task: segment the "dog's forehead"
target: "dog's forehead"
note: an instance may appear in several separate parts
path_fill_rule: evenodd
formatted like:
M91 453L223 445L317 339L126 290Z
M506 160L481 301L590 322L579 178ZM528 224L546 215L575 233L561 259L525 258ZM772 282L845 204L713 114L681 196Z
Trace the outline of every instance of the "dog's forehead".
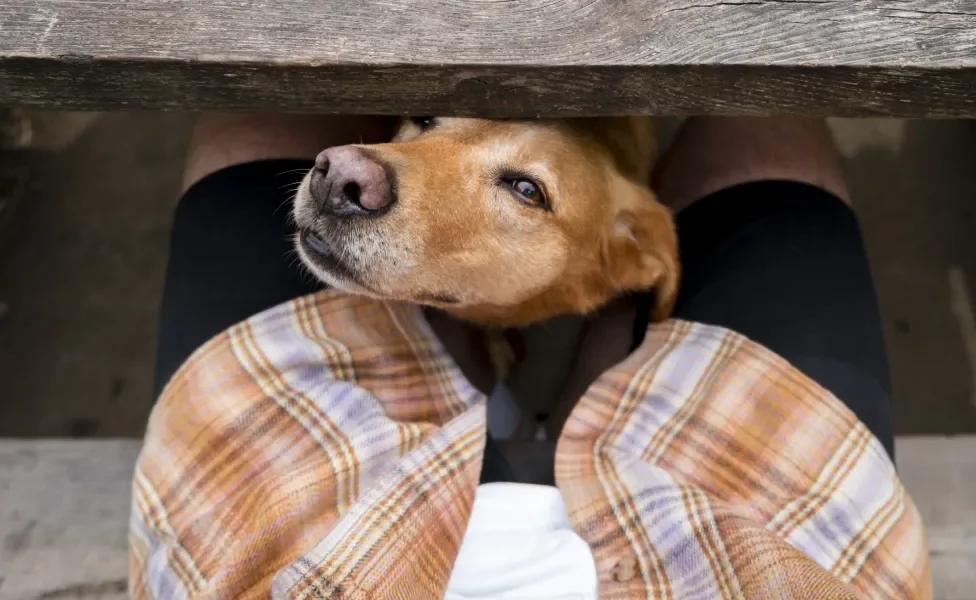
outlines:
M483 140L495 137L530 139L555 139L560 138L567 142L591 142L600 140L599 130L585 124L579 119L485 119L462 117L438 117L436 121L436 126L428 133L446 137L459 137L476 140Z
M463 117L436 117L430 130L421 130L407 119L393 142L411 142L417 140L426 140L426 148L466 154L470 159L478 155L483 159L498 159L507 161L525 159L572 167L581 162L602 163L605 158L619 164L642 159L635 156L617 156L623 154L634 154L638 146L634 143L639 134L626 118L528 119L486 119Z
M612 155L610 147L598 136L569 120L499 120L451 119L437 126L445 137L457 136L464 139L469 150L480 159L489 163L518 162L529 162L554 169L559 167L578 168L587 164L600 164L602 158Z
M597 146L612 153L622 150L621 145L629 151L646 149L634 147L633 143L647 142L652 135L652 120L646 118L614 117L540 119L486 119L466 117L436 117L433 121L436 125L426 133L417 129L408 118L404 121L400 131L401 139L405 141L419 136L432 134L440 138L477 139L498 136L502 137L535 135L540 138L557 139L587 147Z

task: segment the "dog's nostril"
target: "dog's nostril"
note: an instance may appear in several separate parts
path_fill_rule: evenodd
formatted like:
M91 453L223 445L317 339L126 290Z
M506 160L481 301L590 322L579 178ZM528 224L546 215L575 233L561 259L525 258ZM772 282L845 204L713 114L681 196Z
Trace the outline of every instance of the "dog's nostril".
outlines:
M356 205L362 207L361 196L361 188L357 182L352 181L345 184L342 188L342 194L345 200L348 202Z
M322 172L323 174L327 174L329 170L330 166L330 161L328 156L326 152L322 152L316 156L315 163L315 169Z

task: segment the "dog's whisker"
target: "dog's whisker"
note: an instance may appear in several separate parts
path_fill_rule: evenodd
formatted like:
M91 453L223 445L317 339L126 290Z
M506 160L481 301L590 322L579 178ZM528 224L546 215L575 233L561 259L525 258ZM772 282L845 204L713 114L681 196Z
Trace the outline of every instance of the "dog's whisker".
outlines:
M320 285L321 283L318 278L307 265L303 262L299 262L299 273L302 278L303 282L312 286L318 284Z
M296 247L293 247L285 253L285 257L290 259L289 261L288 268L295 268L302 282L310 286L320 285L321 283L319 279L312 270L305 262L301 260L301 256ZM298 239L298 233L292 236L292 241L297 243Z
M295 268L299 275L303 283L314 283L317 279L306 264L301 260L300 255L294 251L289 253L293 255L289 263L288 268ZM311 281L308 277L311 276Z
M274 210L272 214L272 216L276 216L279 210L283 207L292 203L293 202L293 198L287 198L277 206Z

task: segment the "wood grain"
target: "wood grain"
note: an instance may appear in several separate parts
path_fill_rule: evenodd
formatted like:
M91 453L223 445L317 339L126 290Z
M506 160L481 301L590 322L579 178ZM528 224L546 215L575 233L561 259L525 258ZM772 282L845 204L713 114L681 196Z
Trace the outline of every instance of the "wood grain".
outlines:
M509 116L635 114L798 114L934 116L976 115L976 0L317 0L114 0L0 0L0 103L75 108L236 109L361 113Z
M127 525L129 512L131 473L141 442L133 440L0 440L0 600L25 600L71 598L118 600L124 599L127 572ZM976 436L901 438L896 443L900 475L926 523L931 553L932 572L937 600L971 600L976 586ZM526 464L517 469L527 480L537 478L539 469L551 464L551 457L514 442L504 447L511 459L526 458Z

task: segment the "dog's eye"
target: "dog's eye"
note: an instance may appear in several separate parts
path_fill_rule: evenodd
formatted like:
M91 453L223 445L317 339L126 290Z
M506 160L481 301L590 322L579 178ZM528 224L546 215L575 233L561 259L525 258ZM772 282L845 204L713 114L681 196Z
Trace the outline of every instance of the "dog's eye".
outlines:
M549 207L548 202L540 186L532 180L525 178L512 178L503 181L510 189L517 198L524 203L548 209Z
M434 117L426 116L421 117L411 117L410 119L412 122L423 130L429 129L433 126L434 122Z

